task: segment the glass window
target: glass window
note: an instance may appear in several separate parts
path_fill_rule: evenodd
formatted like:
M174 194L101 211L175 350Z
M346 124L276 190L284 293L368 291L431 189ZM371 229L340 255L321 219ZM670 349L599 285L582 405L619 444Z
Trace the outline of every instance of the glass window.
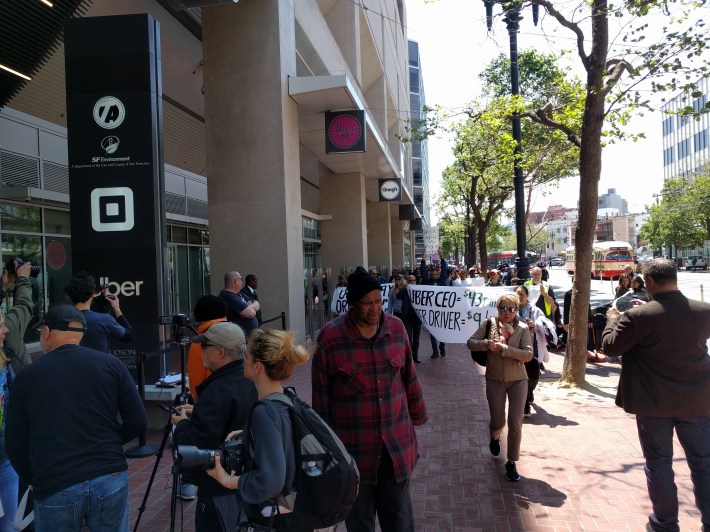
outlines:
M7 204L0 204L0 225L3 231L15 231L41 233L42 229L41 224L41 212L40 208L22 206Z
M192 228L188 228L188 243L191 244L195 244L197 245L201 244L201 238L200 231L197 229Z
M70 221L70 213L67 211L62 211L50 209L44 209L44 218L45 232L47 233L69 235L71 234Z
M178 226L172 226L172 238L170 241L173 243L183 243L183 244L188 242L187 237L187 228Z

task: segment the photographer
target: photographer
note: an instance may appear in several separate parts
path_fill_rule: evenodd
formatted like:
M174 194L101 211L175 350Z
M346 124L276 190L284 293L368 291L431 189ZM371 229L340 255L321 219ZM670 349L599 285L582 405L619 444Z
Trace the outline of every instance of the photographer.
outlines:
M87 324L87 329L81 341L82 346L90 348L107 353L111 352L109 343L111 338L127 342L133 340L133 330L131 325L122 313L117 296L111 295L104 289L97 291L97 285L94 277L85 272L80 272L70 279L64 290L75 307L83 313ZM115 318L107 312L96 312L90 309L95 299L101 298L109 304Z
M197 387L198 399L194 406L188 404L177 407L181 414L171 416L171 421L175 426L173 445L193 445L203 449L216 449L232 431L243 429L257 397L257 393L253 384L245 379L245 362L246 340L243 330L236 324L229 322L216 322L201 335L192 339L200 344L203 365L213 372ZM203 471L190 476L190 480L198 486L197 509L195 519L196 532L225 530L223 523L227 525L236 522L238 508L236 499L230 491L221 486Z
M294 503L281 495L284 487L292 487L296 476L296 458L289 407L279 401L273 401L281 419L274 419L266 405L254 406L250 427L244 432L251 435L246 442L246 457L253 457L251 466L240 476L231 476L224 469L220 461L216 459L214 468L206 473L219 481L222 486L239 490L239 497L251 522L261 524L277 530L299 531L303 529L294 522L289 507ZM267 399L270 395L283 393L282 381L290 377L295 367L308 361L309 355L305 348L295 343L295 333L291 331L270 330L266 331L256 330L250 337L245 360L245 377L255 384L260 400ZM274 501L278 501L279 508L277 513Z
M32 296L32 288L29 278L32 266L29 261L24 262L15 259L8 262L2 272L2 294L0 294L0 301L4 299L5 295L14 283L14 290L12 307L7 311L5 318L5 325L8 330L5 336L3 351L14 371L16 373L31 363L31 358L25 347L24 336L27 327L32 319L34 307Z

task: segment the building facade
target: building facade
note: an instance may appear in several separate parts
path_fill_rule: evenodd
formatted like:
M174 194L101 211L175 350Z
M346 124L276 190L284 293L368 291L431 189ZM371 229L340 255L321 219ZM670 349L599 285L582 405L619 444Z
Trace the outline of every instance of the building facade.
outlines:
M692 108L694 112L698 113L708 105L710 90L710 78L706 77L697 81L697 89L700 94L693 95L687 92L681 93L662 106L663 159L664 171L664 179L680 176L687 177L700 170L701 167L710 161L710 113L704 113L698 119L677 113L686 108Z
M315 331L307 330L304 285L315 267L336 276L360 265L388 268L414 260L408 244L410 220L400 220L399 206L414 203L412 145L402 142L410 113L409 64L404 0L371 0L365 4L338 0L266 0L215 5L199 9L174 9L169 1L151 0L56 0L54 13L33 5L32 17L21 11L25 2L4 5L4 24L12 25L13 16L31 22L23 31L33 43L42 42L48 19L62 12L84 17L148 13L161 24L162 100L169 280L164 289L170 292L170 312L189 313L199 296L220 291L225 270L257 274L264 318L286 312L287 324L304 338ZM44 51L18 87L0 94L0 210L0 238L3 260L20 255L43 266L36 290L38 321L47 307L61 300L63 283L77 266L72 264L68 211L73 208L68 192L66 109L63 44L60 37ZM325 153L325 111L363 110L367 149L360 153ZM383 202L379 195L379 179L398 179L403 190L399 199ZM19 38L0 53L0 63L19 62L27 46Z
M412 140L412 164L414 203L421 217L424 226L430 226L430 205L429 182L428 147L427 140ZM419 51L419 45L416 41L408 40L409 58L410 108L412 123L415 127L419 121L426 121L426 101L423 77ZM414 231L415 238L415 255L417 259L421 259L425 252L425 248L422 230Z

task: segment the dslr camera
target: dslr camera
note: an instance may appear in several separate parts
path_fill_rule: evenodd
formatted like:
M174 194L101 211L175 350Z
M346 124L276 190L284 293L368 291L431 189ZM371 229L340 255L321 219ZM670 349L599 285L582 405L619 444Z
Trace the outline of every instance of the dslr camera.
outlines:
M111 305L109 300L114 300L116 297L108 292L109 284L101 284L99 287L99 293L95 295L91 306L91 310L96 312L101 313L107 314L111 312Z
M5 268L9 274L16 275L16 268L15 263L17 263L17 268L23 265L25 261L19 257L8 259L5 265ZM32 265L30 268L30 277L37 278L40 272L40 265Z
M171 325L172 340L177 344L186 344L190 342L191 333L195 331L191 317L184 314L177 314L170 316L160 316L159 321L160 325Z
M245 470L245 450L244 443L240 435L234 439L223 443L218 450L203 450L195 446L183 445L178 445L176 456L176 463L181 473L191 473L215 468L215 461L219 459L224 469L228 472L233 472L237 475L241 475Z

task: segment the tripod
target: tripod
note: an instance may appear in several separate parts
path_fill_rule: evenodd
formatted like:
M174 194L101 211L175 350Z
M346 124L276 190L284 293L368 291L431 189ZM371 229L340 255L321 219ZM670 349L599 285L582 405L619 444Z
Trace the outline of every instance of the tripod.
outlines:
M156 454L156 458L146 491L143 498L136 521L133 532L137 531L142 516L146 508L146 504L158 469L160 461L163 455L168 438L172 431L171 415L174 409L157 402L158 406L168 412L168 419L165 427L162 440ZM175 397L176 404L181 404L194 403L194 399L186 388L185 379L185 368L186 346L190 343L190 339L183 329L187 330L189 327L180 327L174 326L173 331L173 337L180 346L181 380L181 393ZM179 472L177 463L173 460L172 473L171 512L170 531L174 532L175 528L175 521L177 505L177 499Z
M160 461L163 455L168 438L172 431L172 423L169 415L167 423L165 427L161 443L156 455L156 459L149 481L147 488L142 501L133 531L137 531L142 516L145 510L150 491L156 475ZM175 529L175 518L177 502L178 472L174 463L172 471L171 512L170 531L173 532ZM171 409L159 403L159 405L171 413Z

